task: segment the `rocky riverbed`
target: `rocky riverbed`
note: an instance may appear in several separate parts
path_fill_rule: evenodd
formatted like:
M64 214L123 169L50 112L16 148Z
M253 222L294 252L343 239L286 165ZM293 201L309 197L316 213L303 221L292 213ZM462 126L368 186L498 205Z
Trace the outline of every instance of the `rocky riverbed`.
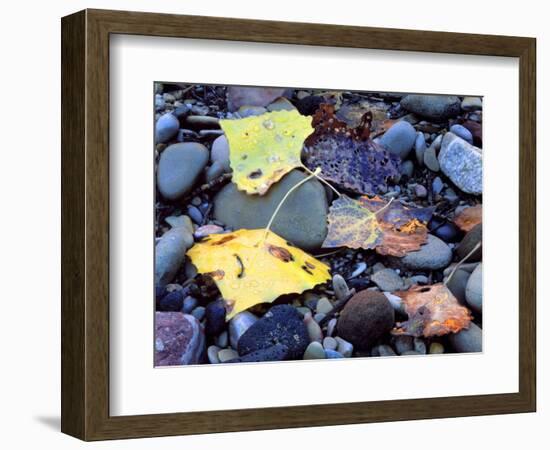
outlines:
M209 364L360 357L400 356L482 351L482 147L482 98L475 97L267 88L249 88L171 83L155 84L155 159L156 163L155 244L156 324L155 365ZM398 171L374 192L363 192L410 207L431 208L427 239L419 249L398 257L360 248L321 248L327 235L328 214L336 196L326 184L314 178L301 185L283 202L271 230L330 267L332 280L299 294L282 295L272 303L257 304L226 321L227 305L211 276L199 274L186 253L210 235L265 227L285 195L309 174L298 168L291 171L263 195L247 195L232 180L229 142L220 126L220 120L260 116L271 111L296 110L303 116L313 116L322 104L332 105L338 119L352 128L358 127L368 111L372 116L369 137L395 160ZM471 320L459 331L433 334L395 332L401 324L414 319L405 307L399 294L423 286L427 288L444 283L459 305L466 307ZM332 183L337 190L358 197L346 187Z

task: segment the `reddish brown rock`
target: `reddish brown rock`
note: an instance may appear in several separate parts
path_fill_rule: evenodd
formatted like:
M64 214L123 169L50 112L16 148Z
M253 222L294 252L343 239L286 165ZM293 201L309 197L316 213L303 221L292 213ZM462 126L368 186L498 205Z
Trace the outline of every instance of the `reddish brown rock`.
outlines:
M395 322L395 317L393 308L385 295L379 292L363 290L352 297L345 306L338 321L337 326L338 335L349 342L351 342L357 350L368 350L377 343L377 341L390 331L393 327Z
M282 96L285 90L284 88L249 87L243 86L230 86L227 90L227 102L229 111L235 111L242 106L266 106L278 97Z
M182 365L198 364L204 356L205 342L204 331L200 323L195 317L179 312L156 312L155 319L155 366Z

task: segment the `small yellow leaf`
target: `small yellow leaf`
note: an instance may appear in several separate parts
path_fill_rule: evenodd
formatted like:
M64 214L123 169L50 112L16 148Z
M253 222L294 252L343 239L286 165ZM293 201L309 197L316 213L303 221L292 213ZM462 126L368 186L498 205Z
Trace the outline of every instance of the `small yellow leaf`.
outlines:
M265 229L248 230L242 229L231 233L210 235L201 242L194 245L187 253L198 272L209 276L214 280L226 302L226 321L238 313L260 303L271 302L283 294L300 293L330 279L329 267L296 247L292 246L273 232L268 232L266 237Z
M233 171L233 181L239 189L244 191L248 194L265 194L271 185L275 183L294 168L302 166L300 155L304 141L312 132L311 117L301 115L295 110L290 111L282 110L236 120L221 120L220 124L228 140L230 151L230 164Z

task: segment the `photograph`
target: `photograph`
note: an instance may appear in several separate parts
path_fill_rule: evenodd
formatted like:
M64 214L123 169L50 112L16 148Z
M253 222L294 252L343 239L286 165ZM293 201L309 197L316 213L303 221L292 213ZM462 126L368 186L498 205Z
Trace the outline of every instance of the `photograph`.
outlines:
M483 351L482 317L483 297L482 248L483 151L483 97L474 93L441 93L388 92L302 87L216 85L169 80L155 82L151 92L155 200L152 206L154 217L154 367L339 359L412 356L427 358L443 354L479 353Z

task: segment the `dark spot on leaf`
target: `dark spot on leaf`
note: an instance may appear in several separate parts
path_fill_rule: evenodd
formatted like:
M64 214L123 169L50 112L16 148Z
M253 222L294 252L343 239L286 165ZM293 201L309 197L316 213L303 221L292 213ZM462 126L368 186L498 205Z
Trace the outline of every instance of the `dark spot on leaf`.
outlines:
M294 257L293 256L287 249L273 245L269 244L271 245L268 245L268 250L271 255L279 259L284 262L289 262L294 261Z
M305 264L307 267L307 268L311 269L315 269L315 265L311 264L311 263L306 261Z
M235 239L236 236L232 235L228 235L226 236L225 236L218 241L216 242L214 242L210 245L222 245L234 239Z
M248 178L252 179L256 179L261 177L263 174L262 170L260 169L258 169L248 174Z
M301 268L307 273L311 275L313 275L313 274L306 265L302 265Z
M240 267L240 270L237 276L238 278L242 278L244 276L245 268L243 263L240 257L236 254L232 255L236 258L237 262Z

